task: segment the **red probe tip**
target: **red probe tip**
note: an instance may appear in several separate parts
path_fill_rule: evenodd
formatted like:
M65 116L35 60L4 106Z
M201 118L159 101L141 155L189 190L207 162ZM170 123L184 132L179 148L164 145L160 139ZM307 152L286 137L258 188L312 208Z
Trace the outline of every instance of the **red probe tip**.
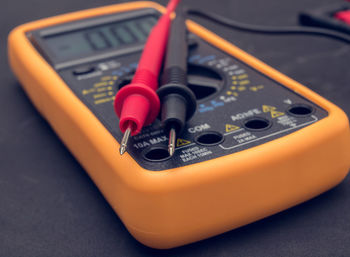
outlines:
M158 115L160 107L160 101L156 92L158 85L158 77L167 43L170 24L170 15L175 9L180 0L170 0L166 13L162 15L158 22L152 30L147 40L135 74L130 84L119 90L115 98L114 105L115 111L120 119L119 124L120 130L125 133L121 144L120 153L122 154L126 151L127 143L129 136L137 135L141 130L143 126L152 123Z

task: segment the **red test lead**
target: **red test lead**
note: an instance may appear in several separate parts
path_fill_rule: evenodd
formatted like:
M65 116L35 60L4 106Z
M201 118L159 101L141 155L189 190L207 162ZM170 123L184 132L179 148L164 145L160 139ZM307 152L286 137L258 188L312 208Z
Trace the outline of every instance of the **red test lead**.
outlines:
M158 115L160 107L160 101L156 92L158 85L158 78L168 39L170 23L170 15L175 9L180 0L170 0L166 12L159 20L152 30L148 38L143 51L135 74L130 84L122 88L116 95L114 103L114 107L117 114L120 119L119 125L120 129L124 134L120 148L120 154L123 154L126 150L129 137L136 135L140 132L143 126L152 123Z

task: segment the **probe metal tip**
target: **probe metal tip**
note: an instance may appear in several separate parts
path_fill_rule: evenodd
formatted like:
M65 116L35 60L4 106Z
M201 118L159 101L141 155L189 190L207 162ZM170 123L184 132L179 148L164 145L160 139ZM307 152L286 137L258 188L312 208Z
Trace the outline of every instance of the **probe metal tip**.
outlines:
M176 132L174 128L172 128L169 133L169 137L168 150L170 156L174 156L173 155L175 151L175 146L176 136Z
M120 155L123 155L126 151L128 142L131 132L131 127L128 127L125 132L122 139L120 147Z

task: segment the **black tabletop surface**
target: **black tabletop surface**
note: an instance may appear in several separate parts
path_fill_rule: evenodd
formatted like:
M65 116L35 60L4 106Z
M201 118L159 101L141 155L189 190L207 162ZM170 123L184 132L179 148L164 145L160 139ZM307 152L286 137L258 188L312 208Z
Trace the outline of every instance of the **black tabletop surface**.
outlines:
M62 0L58 1L36 0L3 0L0 10L0 191L0 256L8 257L15 256L37 257L44 256L100 256L238 256L251 257L300 256L330 257L350 256L350 181L349 176L337 187L312 200L273 216L216 237L175 249L160 251L145 247L132 238L116 215L85 172L33 106L9 69L7 58L6 38L10 30L16 26L30 21L77 10L112 4L120 1L106 0ZM197 21L243 49L337 104L349 115L350 111L350 74L349 69L350 45L331 39L315 36L298 35L276 36L238 32L198 18ZM188 6L202 8L237 20L254 24L279 25L296 25L298 12L335 2L335 0L267 0L263 1L251 0L225 0L215 1L184 0Z

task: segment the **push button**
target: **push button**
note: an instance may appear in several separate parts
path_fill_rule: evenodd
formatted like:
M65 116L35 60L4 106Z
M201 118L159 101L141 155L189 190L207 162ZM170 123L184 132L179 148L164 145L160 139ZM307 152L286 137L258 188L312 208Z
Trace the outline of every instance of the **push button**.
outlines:
M95 67L93 66L83 66L76 68L73 72L73 74L77 76L78 75L82 75L94 72L95 71Z

